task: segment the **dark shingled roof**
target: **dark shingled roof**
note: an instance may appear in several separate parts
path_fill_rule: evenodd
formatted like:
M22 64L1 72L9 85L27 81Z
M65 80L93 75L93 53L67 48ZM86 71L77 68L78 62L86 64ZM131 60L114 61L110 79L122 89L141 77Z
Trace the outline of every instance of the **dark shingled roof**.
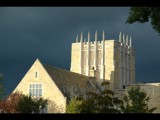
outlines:
M93 84L89 81L93 81L94 84L94 80L91 80L90 77L82 75L77 73L71 72L67 70L62 69L52 66L44 64L42 64L45 69L48 73L54 82L65 96L66 93L63 93L68 90L65 90L66 86L70 88L75 87L75 88L80 90L84 89L82 90L86 89L88 91L96 91L95 85L94 87Z

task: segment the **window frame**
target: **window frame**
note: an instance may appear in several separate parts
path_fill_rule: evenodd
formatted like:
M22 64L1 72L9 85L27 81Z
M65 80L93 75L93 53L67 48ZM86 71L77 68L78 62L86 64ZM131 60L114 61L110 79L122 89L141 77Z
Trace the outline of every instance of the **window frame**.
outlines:
M29 83L28 88L28 92L31 97L36 97L36 98L44 96L43 95L44 90L43 87L43 83ZM40 87L40 85L41 85L41 86ZM37 86L38 86L38 87L37 88ZM39 92L37 92L37 91L38 91ZM41 91L41 92L40 93L40 91ZM37 94L38 93L38 96Z
M34 78L35 77L37 80L38 76L38 70L37 72L36 70Z

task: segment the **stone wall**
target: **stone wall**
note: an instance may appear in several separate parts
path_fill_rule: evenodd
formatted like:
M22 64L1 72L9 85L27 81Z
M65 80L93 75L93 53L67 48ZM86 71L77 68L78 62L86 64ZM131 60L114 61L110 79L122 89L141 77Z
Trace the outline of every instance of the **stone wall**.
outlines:
M53 81L43 67L39 60L37 59L23 78L13 92L17 91L21 91L24 94L28 95L29 93L29 85L35 83L43 84L42 85L42 97L49 100L48 109L48 113L58 113L56 112L64 113L66 109L66 99L61 92L57 87ZM36 79L35 75L37 71L37 77ZM55 106L59 109L56 109L52 106Z

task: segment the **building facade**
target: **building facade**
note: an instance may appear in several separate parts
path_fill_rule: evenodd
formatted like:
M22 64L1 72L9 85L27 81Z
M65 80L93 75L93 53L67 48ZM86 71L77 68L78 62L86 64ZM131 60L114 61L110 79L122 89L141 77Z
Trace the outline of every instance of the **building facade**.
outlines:
M132 47L131 38L126 37L120 33L119 36L119 40L106 40L104 30L102 36L102 40L98 42L98 32L95 33L95 40L91 41L90 37L90 33L88 33L88 41L83 41L83 35L81 32L80 41L77 36L75 43L72 43L71 58L71 66L70 71L58 68L48 65L41 63L39 59L36 60L28 71L17 86L13 92L19 91L26 95L30 95L33 97L42 97L45 99L49 100L47 108L45 112L50 113L66 113L66 105L68 101L76 95L84 95L86 92L97 91L102 82L105 81L110 82L110 88L113 90L117 90L117 95L121 97L124 95L124 86L131 85L135 83L135 52Z
M120 31L119 38L119 40L106 40L104 31L103 30L102 36L102 40L98 42L98 35L96 30L94 42L93 40L92 42L90 38L90 33L88 33L88 38L87 42L83 40L83 34L82 32L80 36L80 40L79 40L77 35L76 42L72 43L71 58L71 66L70 71L74 72L88 76L96 77L98 85L100 85L103 81L107 81L111 83L110 84L111 89L122 89L127 85L129 85L135 83L135 51L132 46L131 36L129 39L128 34L126 37L123 33L123 37Z
M13 92L21 92L26 95L29 95L35 98L37 98L41 97L48 100L48 104L46 108L43 111L42 109L42 113L65 113L66 111L66 105L69 100L78 95L82 95L86 92L92 91L96 90L95 85L94 79L87 76L86 76L68 71L68 70L61 69L56 67L44 64L43 65L39 59L37 59L22 79L14 90Z
M72 43L71 54L71 66L70 71L54 67L49 65L44 64L43 65L39 59L36 60L28 71L17 86L13 92L19 91L26 95L30 95L33 97L42 97L48 100L48 105L44 112L49 113L66 113L66 105L69 100L75 96L79 95L83 95L87 92L96 91L97 93L97 85L99 85L104 81L110 82L110 88L115 91L115 95L121 99L125 93L126 95L131 88L132 87L139 86L149 95L150 99L148 104L149 108L156 107L156 111L153 113L160 113L160 83L155 83L135 84L135 51L132 46L132 42L131 37L126 36L120 32L119 36L119 40L106 40L104 30L102 36L102 40L98 42L98 32L95 33L95 39L91 41L90 37L90 33L88 33L88 41L83 40L83 34L80 35L80 39L76 38L76 42Z

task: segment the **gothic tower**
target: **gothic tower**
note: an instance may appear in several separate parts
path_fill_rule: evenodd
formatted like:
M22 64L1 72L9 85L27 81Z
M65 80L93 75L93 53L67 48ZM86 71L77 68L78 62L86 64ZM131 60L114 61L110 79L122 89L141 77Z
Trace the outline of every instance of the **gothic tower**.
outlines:
M129 38L123 34L123 38L121 32L120 32L119 36L119 40L105 40L105 34L103 30L102 36L102 40L98 42L98 34L96 30L95 35L95 39L93 43L90 39L90 34L88 31L88 38L87 42L83 40L83 34L82 32L80 36L80 40L79 40L77 35L76 42L72 43L71 58L71 66L70 71L92 77L96 77L97 83L99 86L103 81L107 81L111 83L110 84L111 89L122 89L127 85L129 85L135 83L135 52L133 48L132 49L132 45L131 36L129 40Z

